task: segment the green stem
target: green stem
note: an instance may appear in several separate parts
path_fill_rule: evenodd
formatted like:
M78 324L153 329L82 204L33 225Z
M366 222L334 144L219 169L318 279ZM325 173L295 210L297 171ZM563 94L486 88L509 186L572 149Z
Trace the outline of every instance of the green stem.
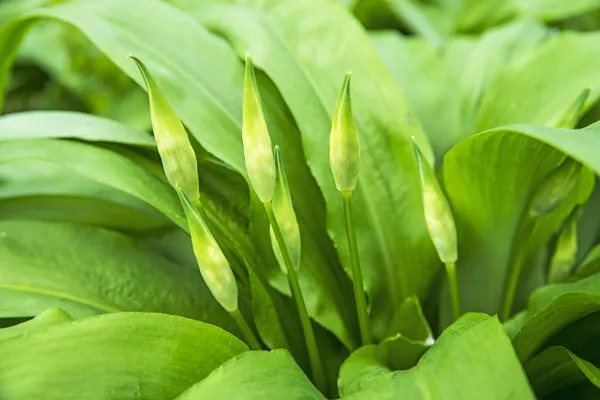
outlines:
M261 346L256 336L250 327L238 308L238 309L229 313L236 322L243 333L246 339L247 343L252 350L260 350Z
M499 316L501 321L505 321L510 318L514 299L518 285L519 280L523 267L524 255L523 250L526 245L526 239L525 235L530 233L535 226L534 220L526 216L526 220L520 226L513 242L513 249L511 252L511 256L509 266L509 270L505 286L504 296Z
M353 217L351 204L352 192L348 191L342 192L348 241L351 258L351 265L353 278L353 282L361 339L363 345L371 344L372 340L369 317L366 302L366 296L364 290L362 274L359 260L358 249L356 234L354 227Z
M457 278L456 273L456 267L455 262L450 262L445 264L446 270L448 277L449 285L449 289L451 297L452 307L453 316L455 321L459 319L461 315L461 311L459 290Z
M313 378L316 386L324 393L327 389L325 376L318 349L314 333L295 269L293 265L289 251L287 247L282 233L273 211L271 203L264 203L266 212L284 261L287 270L287 274L292 293L296 303L306 343Z

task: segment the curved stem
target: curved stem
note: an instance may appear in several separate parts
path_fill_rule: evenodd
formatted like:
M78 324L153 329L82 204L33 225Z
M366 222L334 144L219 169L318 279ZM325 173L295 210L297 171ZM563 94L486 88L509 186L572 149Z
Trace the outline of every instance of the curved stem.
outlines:
M449 285L449 289L451 297L453 315L455 321L459 319L461 315L461 311L459 291L456 273L456 266L454 262L450 262L445 264L446 270L448 277Z
M363 281L358 252L358 248L352 213L351 202L352 191L342 192L348 241L351 258L351 266L352 270L354 291L358 316L362 345L372 344L372 338L370 326L370 322L366 302L366 296L364 290Z
M252 350L260 350L261 346L256 336L250 327L238 308L234 311L230 312L230 314L244 334L247 343Z
M275 236L287 270L287 274L292 293L296 303L306 343L312 373L315 384L322 392L326 392L326 380L315 337L304 299L292 261L282 233L273 211L271 203L264 203L267 215Z

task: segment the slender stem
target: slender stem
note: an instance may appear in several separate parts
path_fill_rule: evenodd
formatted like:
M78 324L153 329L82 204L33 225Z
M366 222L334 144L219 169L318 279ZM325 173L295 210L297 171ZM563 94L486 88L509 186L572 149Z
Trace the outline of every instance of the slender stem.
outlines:
M513 250L511 251L511 255L508 274L505 286L504 296L499 316L501 321L505 321L509 319L511 315L512 307L518 284L524 263L524 254L522 246L526 246L526 239L525 235L530 234L530 232L534 227L535 221L529 217L525 217L526 219L519 228L516 236L513 242Z
M343 191L342 194L345 215L348 243L350 251L354 291L360 331L362 344L365 345L372 343L372 338L370 326L370 322L366 302L366 296L364 290L362 274L359 260L358 249L356 234L354 227L353 216L351 204L352 191Z
M314 333L309 317L305 302L291 258L282 233L273 211L271 202L264 204L267 215L283 257L287 272L288 279L295 302L298 310L303 331L305 338L313 378L316 385L323 393L327 390L325 376Z
M230 314L236 322L243 333L246 339L247 343L252 350L260 350L261 346L256 336L250 327L238 308L230 313Z
M455 321L459 319L461 315L461 311L459 291L458 283L456 273L456 267L455 262L450 262L445 264L446 270L448 277L449 285L449 289L451 297L452 305L453 316Z

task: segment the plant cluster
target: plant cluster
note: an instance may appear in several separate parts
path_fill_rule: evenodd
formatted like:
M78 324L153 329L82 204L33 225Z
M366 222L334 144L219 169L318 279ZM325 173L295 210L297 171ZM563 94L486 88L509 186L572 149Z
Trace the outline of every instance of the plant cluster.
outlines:
M0 399L515 399L598 398L600 391L600 225L599 188L600 152L600 6L596 1L336 0L9 0L0 4L0 141Z

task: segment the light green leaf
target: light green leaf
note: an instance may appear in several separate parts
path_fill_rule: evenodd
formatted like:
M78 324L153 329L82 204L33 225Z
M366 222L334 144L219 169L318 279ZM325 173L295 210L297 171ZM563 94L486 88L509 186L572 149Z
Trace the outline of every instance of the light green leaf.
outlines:
M253 351L242 354L230 360L215 370L206 378L193 386L177 398L177 400L226 399L252 400L275 399L304 400L325 400L324 396L315 388L294 361L288 352L284 350L275 350L270 352L262 351Z
M109 142L118 143L152 149L156 147L154 139L148 134L104 118L82 113L63 111L32 111L5 115L0 117L0 140L55 138L71 138L93 142Z
M68 141L44 139L30 140L0 141L0 161L5 162L27 159L43 159L64 167L98 182L122 191L140 199L159 210L181 227L187 230L187 224L176 194L167 183L130 160L115 152L97 147L88 144Z
M0 267L0 316L7 317L33 316L50 307L60 307L76 318L100 313L123 311L152 311L176 314L212 322L229 324L229 318L209 294L197 270L191 266L173 263L154 252L138 245L134 239L111 231L74 224L31 221L1 221L0 226L0 252L3 262Z
M457 264L457 270L460 287L469 288L461 292L462 307L469 311L483 311L491 314L498 312L505 285L508 270L516 252L523 252L526 266L521 277L522 285L533 270L534 260L576 206L586 201L590 194L594 183L593 175L587 169L583 170L576 187L557 209L544 217L537 219L530 231L524 232L525 227L521 226L533 192L541 183L565 158L564 154L548 145L516 132L522 132L508 128L501 128L473 136L460 142L444 157L443 180L447 196L454 214L458 232L460 257ZM449 322L449 306L442 297L444 321ZM525 293L544 283L543 281L520 287ZM548 128L530 128L534 131L546 132Z
M23 335L37 330L41 330L59 324L74 321L67 313L60 309L56 308L49 308L28 321L22 322L4 329L0 329L0 341Z
M596 387L594 392L596 396L600 393L600 370L590 362L578 357L564 347L554 346L547 349L533 358L524 366L532 386L538 398L544 398L557 392L562 389L566 389L564 394L573 393L573 387L590 383Z
M548 21L554 21L574 16L580 14L584 14L600 8L600 3L596 0L522 0L517 3L521 11L524 15L533 16Z
M557 283L563 281L570 275L576 260L578 247L577 242L577 222L580 216L580 212L577 208L565 223L555 245L555 249L549 267L549 283Z
M0 341L0 396L4 399L90 399L125 398L158 399L174 398L195 382L205 377L215 368L227 360L247 350L246 346L232 335L215 326L179 317L160 314L136 313L118 313L104 315L73 322L65 322L43 327Z
M197 7L190 12L212 30L225 37L240 56L250 51L256 66L264 70L278 87L299 126L308 164L323 193L327 207L327 221L330 234L336 244L343 264L350 272L349 253L347 247L342 202L332 179L328 158L327 136L322 132L329 132L341 76L350 69L353 74L352 102L357 132L361 143L361 171L353 199L356 212L356 226L365 283L373 303L373 328L375 336L381 338L393 312L389 304L400 304L403 298L411 294L422 296L428 291L439 268L422 216L415 163L411 152L410 135L416 135L427 156L431 159L431 152L420 126L364 32L339 4L314 0L281 3L269 0L250 2L251 10L246 6L225 6ZM311 24L303 24L306 15L317 15ZM297 207L299 222L306 217ZM394 179L390 179L386 171L394 171ZM405 263L397 264L400 254Z
M525 123L537 125L554 126L560 122L562 117L586 88L593 89L583 109L586 110L597 100L600 93L598 86L600 79L600 55L594 51L600 43L600 33L585 33L563 32L550 38L540 45L515 67L504 69L483 96L476 126L476 132L508 124ZM577 74L570 73L577 69Z
M597 274L573 283L557 284L543 287L534 292L530 297L528 311L528 320L514 339L515 350L523 362L527 361L539 351L550 338L571 324L587 316L600 310L600 275Z
M405 300L397 311L388 330L390 336L377 345L368 345L362 347L350 355L341 367L338 382L338 387L341 395L344 396L364 390L377 384L379 378L393 370L404 370L415 366L420 358L434 342L429 326L422 313L417 297L411 296Z
M370 379L366 383L369 388L355 393L344 398L351 399L397 399L399 395L412 399L481 399L482 395L487 399L534 399L533 394L504 329L497 319L479 314L467 314L445 331L430 350L424 355L415 367L405 371L393 371L383 366L376 368L372 363L363 379Z

